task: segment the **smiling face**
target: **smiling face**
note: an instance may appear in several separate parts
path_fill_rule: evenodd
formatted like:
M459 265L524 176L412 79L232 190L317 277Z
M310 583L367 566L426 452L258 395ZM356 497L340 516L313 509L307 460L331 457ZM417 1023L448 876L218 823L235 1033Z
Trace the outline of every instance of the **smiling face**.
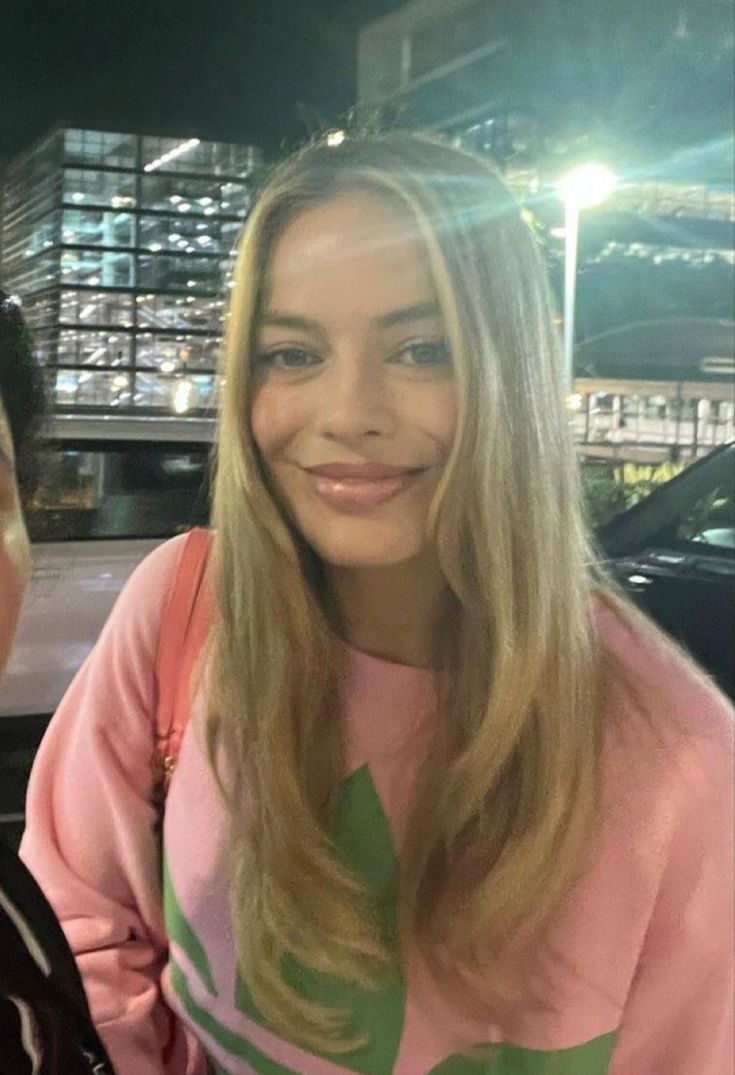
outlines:
M282 501L304 539L326 563L336 567L394 566L428 554L427 521L429 507L454 439L457 416L456 388L426 251L416 228L386 202L368 193L345 194L302 213L282 232L272 254L255 348L256 384L251 419L253 438Z
M23 596L30 572L30 554L28 537L21 510L15 475L13 446L4 408L0 398L0 674L4 669L15 632Z

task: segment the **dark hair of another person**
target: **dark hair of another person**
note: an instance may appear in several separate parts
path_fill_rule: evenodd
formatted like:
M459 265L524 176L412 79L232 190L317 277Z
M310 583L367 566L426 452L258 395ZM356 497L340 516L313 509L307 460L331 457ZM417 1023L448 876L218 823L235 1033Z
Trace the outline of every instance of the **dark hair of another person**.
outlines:
M24 491L32 487L37 475L34 461L33 442L45 411L45 391L42 372L33 355L32 341L17 301L0 289L0 396L7 418L15 450L18 481Z

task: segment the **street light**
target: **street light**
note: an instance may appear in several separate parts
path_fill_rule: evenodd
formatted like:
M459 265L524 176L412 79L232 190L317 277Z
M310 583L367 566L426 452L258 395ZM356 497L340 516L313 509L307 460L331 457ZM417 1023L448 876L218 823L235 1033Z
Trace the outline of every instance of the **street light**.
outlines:
M579 222L580 209L594 206L605 200L616 187L616 179L613 173L602 164L587 163L574 169L561 178L556 188L565 206L565 270L564 293L564 379L566 391L570 391L573 383L573 349Z

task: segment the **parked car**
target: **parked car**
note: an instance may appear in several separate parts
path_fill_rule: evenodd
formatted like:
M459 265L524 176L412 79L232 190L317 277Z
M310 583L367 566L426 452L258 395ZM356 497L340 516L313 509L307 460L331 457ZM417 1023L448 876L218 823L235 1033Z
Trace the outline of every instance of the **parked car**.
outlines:
M40 485L26 509L34 557L34 569L11 659L0 688L0 828L14 841L20 831L28 770L46 724L75 673L94 644L116 598L135 566L162 541L195 525L206 524L208 517L208 457L214 431L214 420L179 418L64 417L55 418L45 431L40 456Z
M637 504L618 515L598 531L598 541L615 576L636 602L669 633L679 639L726 693L735 699L735 441L714 450L662 485Z

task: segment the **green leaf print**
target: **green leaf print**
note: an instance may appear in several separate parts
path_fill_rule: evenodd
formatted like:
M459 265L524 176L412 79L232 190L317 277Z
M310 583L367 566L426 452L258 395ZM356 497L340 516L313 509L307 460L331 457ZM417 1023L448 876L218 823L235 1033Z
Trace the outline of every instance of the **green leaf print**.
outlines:
M616 1040L616 1033L608 1033L580 1045L560 1050L543 1051L527 1049L507 1044L501 1046L494 1061L475 1060L460 1056L450 1057L434 1067L427 1075L606 1075Z
M331 1007L345 1009L351 1016L351 1030L368 1038L368 1044L359 1049L339 1054L319 1054L337 1064L366 1075L390 1075L394 1067L403 1031L406 995L403 981L396 975L381 988L372 992L305 967L293 959L284 964L284 973L306 999ZM397 861L390 828L367 765L349 775L341 785L334 836L336 846L344 862L360 876L375 894L386 931L392 934L395 929L395 890ZM238 986L236 1001L238 1007L256 1021L259 1017L242 982Z
M292 959L284 963L284 973L305 999L348 1012L351 1019L350 1031L368 1038L363 1048L342 1053L316 1054L351 1071L372 1075L393 1075L405 1022L406 991L404 982L396 975L377 990L369 991L312 970ZM368 884L375 896L387 936L395 933L397 860L391 831L368 766L351 773L341 785L334 836L335 844L342 860ZM555 1051L537 1051L506 1044L500 1046L495 1060L476 1060L456 1055L443 1060L426 1075L606 1075L616 1036L613 1032L572 1048ZM173 985L190 1019L229 1052L247 1061L258 1075L294 1075L292 1071L266 1056L248 1040L224 1026L194 1001L184 974L172 958L171 965ZM166 870L167 923L189 955L210 993L216 993L204 951L177 906L169 874ZM235 1004L256 1023L264 1023L242 982L237 980Z
M392 1075L404 1027L406 992L404 983L396 978L380 991L372 993L347 983L310 970L290 960L283 970L302 995L310 1000L349 1011L352 1016L352 1029L369 1037L369 1044L360 1050L337 1054L319 1054L345 1068L368 1075ZM390 828L368 767L364 766L350 775L342 785L335 832L335 843L344 862L359 874L376 895L387 932L395 932L395 892L397 862ZM427 1075L606 1075L616 1034L607 1034L581 1045L562 1050L537 1051L506 1044L501 1045L494 1060L477 1060L458 1055L446 1058ZM257 1020L257 1015L241 986L237 1005Z

